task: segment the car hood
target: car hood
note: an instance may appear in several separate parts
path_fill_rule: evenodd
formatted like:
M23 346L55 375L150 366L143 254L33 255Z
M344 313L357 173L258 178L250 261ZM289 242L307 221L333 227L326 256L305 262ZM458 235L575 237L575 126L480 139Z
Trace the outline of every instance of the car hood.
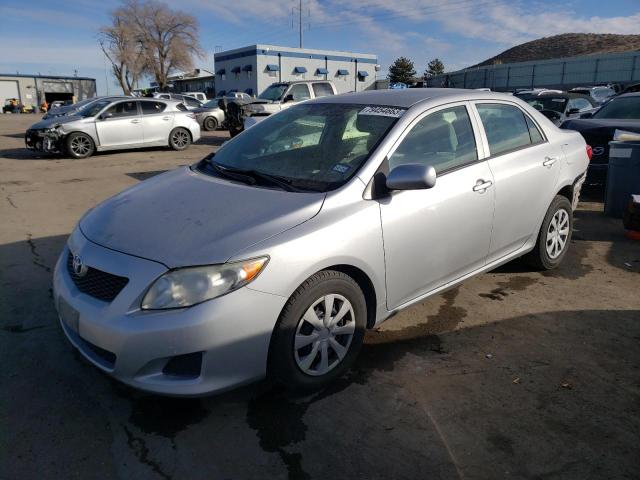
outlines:
M72 115L67 116L63 116L44 119L34 124L29 128L34 129L44 129L53 127L54 125L70 123L76 121L83 120L83 118L78 116Z
M80 222L80 230L92 242L114 250L160 262L170 268L221 263L250 246L301 224L318 213L325 197L325 193L302 193L253 187L202 174L187 167L183 167L142 182L105 201L83 217Z

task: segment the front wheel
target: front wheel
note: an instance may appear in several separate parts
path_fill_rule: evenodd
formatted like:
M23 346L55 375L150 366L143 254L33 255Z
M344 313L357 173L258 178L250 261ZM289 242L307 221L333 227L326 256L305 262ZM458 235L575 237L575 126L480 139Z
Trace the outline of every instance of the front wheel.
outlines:
M568 249L572 233L573 223L573 214L572 205L566 197L558 195L553 200L546 214L539 232L536 244L534 248L525 258L533 267L542 270L550 270L557 267L563 259Z
M66 151L69 156L76 159L81 159L86 158L92 155L95 149L94 143L91 137L85 133L75 132L67 136L65 143Z
M289 299L278 321L272 337L269 356L269 376L279 381L288 388L310 390L321 388L341 376L352 364L357 356L362 344L366 322L367 312L364 294L356 282L350 277L342 272L327 270L316 273L304 282Z
M188 130L184 128L180 127L175 129L170 133L169 140L169 146L174 150L180 151L187 149L191 142L191 136Z

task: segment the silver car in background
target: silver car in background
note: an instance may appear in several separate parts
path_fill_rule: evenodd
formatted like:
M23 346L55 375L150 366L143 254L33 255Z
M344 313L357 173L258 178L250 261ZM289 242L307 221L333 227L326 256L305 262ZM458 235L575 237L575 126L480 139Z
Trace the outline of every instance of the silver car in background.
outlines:
M25 141L27 148L48 153L64 153L74 158L85 158L90 156L96 151L137 148L156 146L168 146L176 150L183 150L200 138L200 128L193 114L187 111L181 102L169 100L143 99L127 97L118 99L106 98L87 104L74 115L47 119L34 124L25 134Z
M218 129L223 125L225 118L224 111L218 106L219 99L212 99L205 103L202 107L192 110L196 117L196 119L203 130L212 131Z
M321 98L290 107L247 130L198 163L162 174L136 185L98 205L80 220L55 264L54 298L63 330L72 344L97 367L132 387L163 394L192 396L222 391L269 375L291 388L318 389L343 374L357 356L366 329L375 327L398 311L522 255L537 269L554 269L562 260L570 245L574 210L587 167L589 148L578 133L560 130L532 107L513 96L469 90L441 89L376 90Z

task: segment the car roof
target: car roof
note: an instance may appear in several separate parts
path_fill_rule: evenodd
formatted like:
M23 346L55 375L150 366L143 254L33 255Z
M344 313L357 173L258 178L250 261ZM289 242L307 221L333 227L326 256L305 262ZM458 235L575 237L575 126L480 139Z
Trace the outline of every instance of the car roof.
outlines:
M325 96L311 101L314 103L347 103L401 107L408 108L420 102L428 100L451 101L480 100L505 100L514 101L517 97L506 94L467 89L441 88L411 88L407 89L397 89L371 90L360 92L349 93L333 96Z

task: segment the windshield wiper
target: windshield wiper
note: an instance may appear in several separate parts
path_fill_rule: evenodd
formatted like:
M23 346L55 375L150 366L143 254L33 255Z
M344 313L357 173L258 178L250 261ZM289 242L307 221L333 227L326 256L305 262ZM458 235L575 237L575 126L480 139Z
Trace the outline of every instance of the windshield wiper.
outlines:
M291 185L291 181L281 177L253 170L238 169L233 167L224 166L216 162L211 158L208 163L220 174L229 178L235 179L251 185L256 185L258 180L273 185L275 185L286 191L299 192L303 190Z

